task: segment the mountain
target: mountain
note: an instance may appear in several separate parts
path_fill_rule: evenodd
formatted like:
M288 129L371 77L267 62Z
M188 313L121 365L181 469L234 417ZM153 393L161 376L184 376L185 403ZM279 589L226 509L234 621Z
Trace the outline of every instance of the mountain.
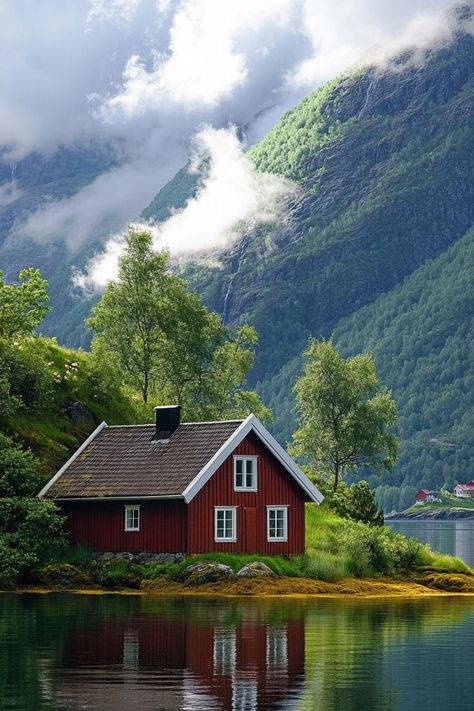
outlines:
M194 266L186 274L211 307L222 313L229 324L247 321L255 325L261 338L252 380L275 413L274 433L288 440L294 427L291 390L300 368L300 355L310 335L334 338L345 353L373 350L384 382L394 389L400 411L401 459L386 486L439 485L474 475L474 444L467 414L473 402L467 387L472 377L472 362L467 351L473 312L472 230L474 222L474 39L462 26L469 12L463 7L457 11L458 28L449 44L427 52L421 63L417 52L405 52L387 67L370 67L328 83L287 114L248 155L259 170L284 175L299 184L299 195L293 201L282 227L263 227L245 234L233 250L222 257L221 268ZM155 199L146 214L162 219L194 193L197 184L182 170Z

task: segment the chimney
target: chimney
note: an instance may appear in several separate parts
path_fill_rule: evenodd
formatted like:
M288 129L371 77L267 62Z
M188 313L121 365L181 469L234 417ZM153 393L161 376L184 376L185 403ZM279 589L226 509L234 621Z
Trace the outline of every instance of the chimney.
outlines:
M179 405L172 405L168 406L159 406L155 407L156 419L156 430L153 439L159 441L164 441L169 440L173 433L180 426L180 411L181 409Z

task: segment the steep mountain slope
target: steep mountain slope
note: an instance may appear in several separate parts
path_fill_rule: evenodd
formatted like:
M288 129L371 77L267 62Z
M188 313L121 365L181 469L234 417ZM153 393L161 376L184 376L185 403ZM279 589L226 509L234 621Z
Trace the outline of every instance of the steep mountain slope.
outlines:
M383 482L371 478L371 484L376 487L380 502L386 510L402 509L411 503L415 487L440 487L470 478L474 469L474 356L472 346L474 340L474 230L470 230L444 253L421 267L391 292L339 322L332 335L336 345L346 356L365 351L372 351L382 381L391 388L398 404L399 416L398 432L401 442L398 465L392 473L384 476ZM289 439L294 428L293 398L287 396L287 388L299 375L302 363L300 357L295 357L274 379L265 385L264 395L276 414L274 426L282 439Z
M261 336L260 356L254 376L259 380L285 363L289 354L301 348L309 332L327 336L339 320L391 289L428 259L435 257L466 232L474 222L474 108L474 57L472 37L462 36L448 49L434 54L422 68L412 67L381 74L372 70L334 82L311 96L284 118L250 154L260 169L278 171L299 181L303 192L291 208L290 225L270 237L263 231L245 237L243 245L225 260L223 269L198 273L199 286L213 307L226 313L227 320L251 319Z
M297 182L302 190L291 206L287 224L278 230L263 228L245 235L231 253L223 256L221 269L195 267L187 274L212 307L224 314L227 322L251 321L259 331L261 341L253 380L275 413L274 432L287 440L294 424L289 394L300 365L298 356L310 335L327 337L333 332L345 351L373 349L384 381L394 388L401 410L400 433L404 442L400 464L389 483L406 486L421 482L434 485L471 475L474 458L474 444L465 420L471 401L465 393L470 364L463 339L473 314L473 303L464 297L463 308L453 308L454 293L460 299L474 287L469 248L474 220L474 40L460 28L450 45L428 53L421 65L408 52L387 70L373 68L338 79L313 94L292 111L248 154L260 170L284 174ZM187 189L191 195L196 185L181 171L154 202L162 219L173 205L184 204ZM396 311L395 332L405 333L405 345L390 336L391 309ZM431 328L424 302L437 311L438 331ZM418 310L413 307L415 292L425 293ZM426 393L430 367L433 371L429 402ZM377 332L377 349L371 332ZM362 309L372 303L370 314Z

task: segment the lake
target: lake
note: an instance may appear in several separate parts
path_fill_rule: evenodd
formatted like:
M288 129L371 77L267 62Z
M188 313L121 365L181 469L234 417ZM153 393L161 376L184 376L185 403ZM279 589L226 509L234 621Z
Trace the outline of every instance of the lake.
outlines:
M428 543L433 550L459 557L472 567L474 567L474 519L462 519L445 521L441 520L421 520L400 520L386 521L387 525L408 536L415 537L423 543Z
M243 599L165 598L146 596L51 594L0 594L0 705L2 710L156 710L181 709L194 711L220 709L250 710L285 709L332 711L440 711L473 709L474 690L474 599L455 597L391 601L279 599Z

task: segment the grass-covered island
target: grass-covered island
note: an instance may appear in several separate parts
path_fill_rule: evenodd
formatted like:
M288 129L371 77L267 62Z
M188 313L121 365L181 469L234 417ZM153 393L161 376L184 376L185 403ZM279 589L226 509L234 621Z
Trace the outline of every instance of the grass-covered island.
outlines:
M307 505L307 553L303 556L288 557L229 554L209 554L189 557L179 562L156 564L142 564L112 555L95 556L88 550L66 548L61 554L32 566L23 576L17 590L30 590L112 591L126 593L209 595L345 595L371 597L377 596L416 596L445 593L474 593L474 573L464 562L457 558L432 552L428 547L382 526L374 526L341 518L323 506ZM237 572L252 562L261 562L270 569L267 575L241 576Z
M440 493L440 502L424 503L420 505L414 504L402 512L390 517L396 519L422 519L445 520L451 520L465 518L474 518L474 500L466 498L459 498L444 489Z

